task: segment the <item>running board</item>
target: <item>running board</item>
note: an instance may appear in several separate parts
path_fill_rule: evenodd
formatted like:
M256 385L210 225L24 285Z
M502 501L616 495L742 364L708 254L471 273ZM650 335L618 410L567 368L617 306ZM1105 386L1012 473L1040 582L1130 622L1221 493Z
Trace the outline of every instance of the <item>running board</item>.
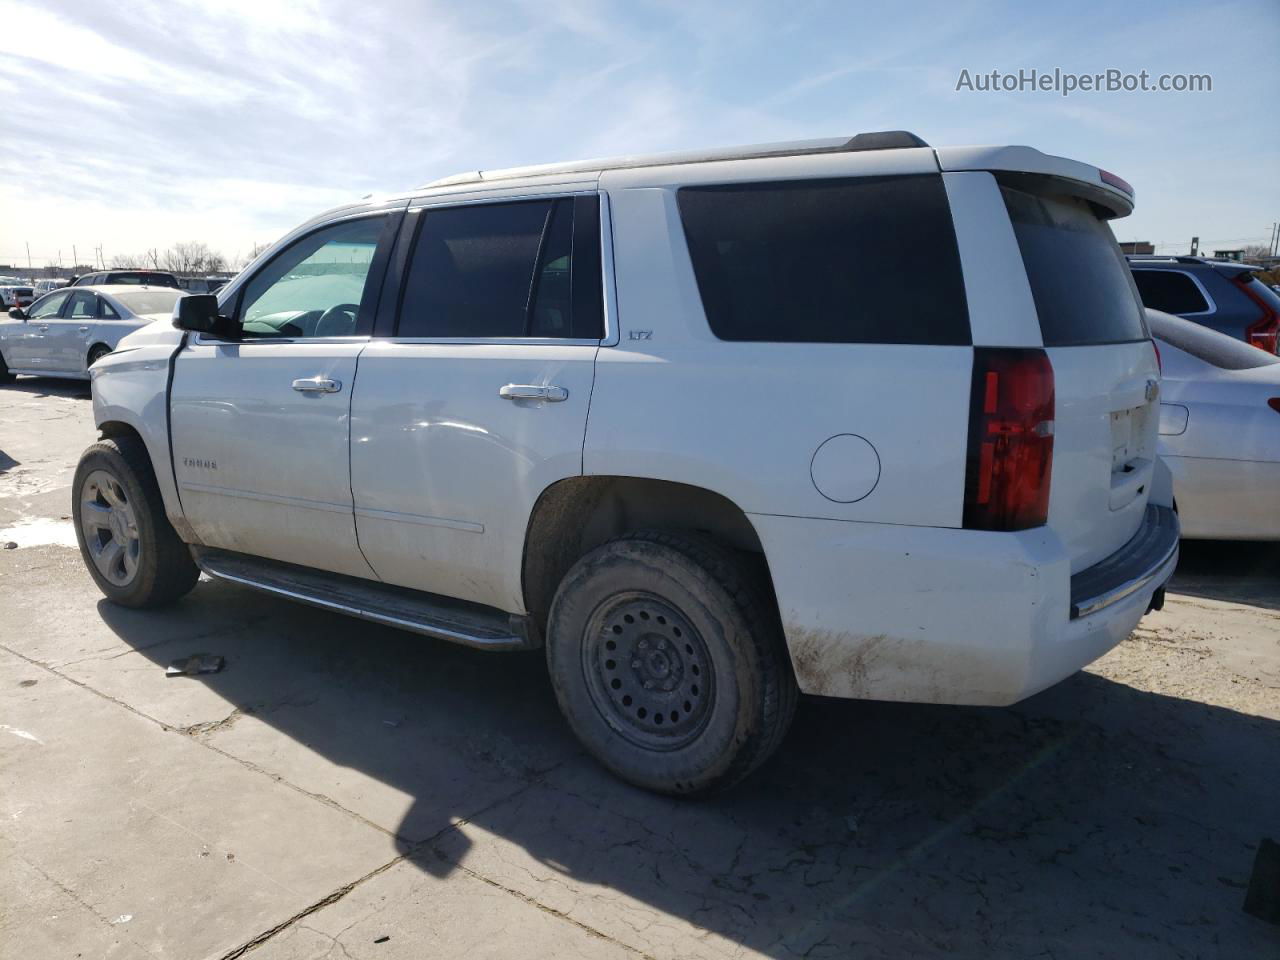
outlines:
M202 571L214 579L230 582L325 609L459 644L489 650L519 650L535 648L526 616L508 614L490 607L357 578L248 555L205 547L191 546L193 557Z

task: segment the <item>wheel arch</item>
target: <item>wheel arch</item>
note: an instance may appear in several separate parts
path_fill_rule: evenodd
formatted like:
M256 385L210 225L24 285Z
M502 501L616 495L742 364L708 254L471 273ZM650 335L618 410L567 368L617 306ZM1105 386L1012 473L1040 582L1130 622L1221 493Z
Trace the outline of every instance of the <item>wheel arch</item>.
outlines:
M544 631L553 597L566 573L580 557L604 543L633 529L665 529L698 532L745 553L760 554L768 576L767 561L760 537L746 512L729 498L707 488L666 480L622 475L569 477L552 484L540 494L527 522L522 563L522 588L525 608L538 632Z
M90 365L90 359L98 348L104 348L109 354L113 349L110 344L100 340L94 340L89 346L85 354L85 365L87 370Z

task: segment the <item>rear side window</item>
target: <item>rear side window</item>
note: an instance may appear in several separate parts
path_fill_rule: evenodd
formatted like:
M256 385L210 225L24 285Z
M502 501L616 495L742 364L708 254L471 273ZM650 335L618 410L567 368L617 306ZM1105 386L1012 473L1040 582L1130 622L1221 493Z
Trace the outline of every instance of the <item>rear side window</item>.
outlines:
M600 339L603 335L602 289L600 271L598 200L595 196L472 205L427 210L422 217L404 285L397 336L432 338L551 338Z
M1001 190L1013 226L1039 318L1045 347L1087 345L1135 341L1147 338L1142 308L1127 264L1109 228L1085 200L1063 195L1041 195L1002 185Z
M1191 276L1181 271L1134 269L1133 276L1144 306L1172 314L1196 314L1209 312L1211 308L1204 295Z
M704 309L712 331L719 339L734 341L933 344L968 345L971 338L963 281L949 207L940 175L756 183L683 188L678 191L678 205Z

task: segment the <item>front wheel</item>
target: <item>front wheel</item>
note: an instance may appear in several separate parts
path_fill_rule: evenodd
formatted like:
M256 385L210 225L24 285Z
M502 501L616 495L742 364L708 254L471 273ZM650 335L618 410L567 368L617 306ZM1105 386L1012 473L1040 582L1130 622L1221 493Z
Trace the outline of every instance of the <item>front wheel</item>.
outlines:
M661 793L689 796L731 787L763 763L779 745L794 713L797 690L766 578L751 562L715 542L697 536L659 531L636 533L607 543L581 558L565 577L551 607L547 645L549 670L559 703L577 737L599 761L627 782Z
M73 483L73 514L81 554L92 577L107 599L127 607L154 607L170 602L188 593L199 577L189 550L168 521L147 453L140 439L118 436L92 444L81 457Z

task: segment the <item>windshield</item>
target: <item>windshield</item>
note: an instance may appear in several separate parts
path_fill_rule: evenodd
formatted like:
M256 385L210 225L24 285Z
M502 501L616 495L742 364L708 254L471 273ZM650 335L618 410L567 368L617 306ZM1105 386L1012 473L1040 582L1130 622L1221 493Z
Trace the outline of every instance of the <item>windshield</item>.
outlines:
M131 291L112 295L113 299L135 314L167 314L172 312L174 304L184 294L179 289L163 289Z
M1147 319L1154 337L1218 368L1232 370L1250 369L1280 363L1280 358L1250 344L1179 317L1153 310L1147 310Z

